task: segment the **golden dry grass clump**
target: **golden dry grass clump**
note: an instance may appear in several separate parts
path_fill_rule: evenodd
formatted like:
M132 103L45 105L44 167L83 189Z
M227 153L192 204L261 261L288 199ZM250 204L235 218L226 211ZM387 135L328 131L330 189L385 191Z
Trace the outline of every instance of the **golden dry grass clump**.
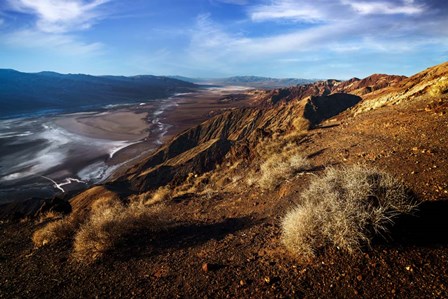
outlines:
M150 205L160 203L169 200L172 196L173 191L167 184L166 186L162 186L155 190L142 193L134 195L129 196L130 201L137 201L142 203L146 205Z
M308 160L297 153L290 155L279 153L281 154L270 156L265 162L260 165L260 169L261 175L258 181L258 185L263 189L272 189L278 186L281 182L294 176L298 172L303 171L309 168L310 164Z
M57 241L68 239L73 236L73 234L76 228L76 224L71 217L67 217L50 223L44 227L34 232L32 239L33 242L36 247L40 247L54 243L59 242Z
M76 210L66 217L49 223L35 232L32 237L33 242L37 248L64 240L73 240L73 255L76 260L86 263L89 263L99 258L108 252L113 250L118 244L128 238L134 233L143 232L148 233L161 227L161 214L162 205L157 203L163 200L166 195L166 189L160 189L152 195L149 199L143 200L137 197L125 206L118 197L108 194L95 198L89 196L90 205L85 202L80 206L80 211Z
M289 142L285 144L278 142L272 142L262 149L260 157L265 160L260 165L259 171L257 174L249 175L246 181L249 186L255 184L262 189L271 190L275 188L284 181L291 178L298 173L309 169L312 166L307 158L303 157L298 146L295 142Z
M90 211L100 210L113 205L118 199L114 197L106 196L101 196L95 199L89 208L83 207L81 211L76 211L66 217L59 219L52 217L56 220L35 231L32 237L33 242L36 247L40 247L58 242L64 240L72 239L76 231L79 227L86 219L89 213L83 210L92 210ZM39 220L42 222L46 220L47 214Z
M119 202L114 204L107 206L102 209L97 209L93 211L90 217L79 229L74 238L74 257L83 262L90 262L99 258L109 251L115 248L118 243L124 240L132 234L140 230L151 230L157 225L159 225L159 207L146 205L138 202L131 203L128 207Z
M393 224L393 218L402 213L410 213L416 208L417 203L403 184L386 173L360 166L352 166L339 169L330 168L322 176L311 183L308 189L303 192L297 205L287 213L282 222L282 241L290 252L305 260L313 257L317 249L323 248L327 245L332 245L350 253L360 252L362 245L369 245L374 234L381 234L386 232L389 225Z

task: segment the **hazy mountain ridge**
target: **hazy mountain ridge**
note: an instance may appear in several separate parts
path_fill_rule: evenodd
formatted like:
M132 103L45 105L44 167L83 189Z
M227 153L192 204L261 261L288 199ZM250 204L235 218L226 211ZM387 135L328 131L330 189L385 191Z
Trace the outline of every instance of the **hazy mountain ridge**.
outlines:
M96 76L80 74L61 74L54 72L24 73L8 69L0 70L0 103L2 107L0 117L7 117L25 113L39 112L49 110L63 111L112 104L135 103L161 98L165 98L176 93L192 91L198 88L195 84L161 76L144 75L128 77L122 76Z
M194 78L179 76L170 76L168 77L198 84L225 85L223 86L230 85L241 86L267 89L293 86L311 83L318 81L313 79L289 78L274 78L258 76L236 76L221 78Z

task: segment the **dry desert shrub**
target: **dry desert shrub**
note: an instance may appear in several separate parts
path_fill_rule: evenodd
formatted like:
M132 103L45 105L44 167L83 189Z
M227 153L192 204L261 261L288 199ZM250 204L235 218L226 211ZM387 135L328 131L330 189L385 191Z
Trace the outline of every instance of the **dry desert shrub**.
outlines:
M245 181L248 186L251 187L255 185L256 185L258 179L257 176L252 173L249 173L247 176L247 177Z
M49 223L45 226L35 231L32 237L33 242L36 247L40 247L58 242L64 240L68 240L72 238L77 230L83 222L85 222L88 215L84 211L81 213L74 212L70 215L66 217ZM106 197L100 197L92 203L90 209L92 212L104 209L114 205L117 201L117 199ZM52 219L57 219L57 214L52 213L46 214L44 220Z
M186 179L180 184L174 188L171 197L176 198L184 196L184 195L193 194L201 196L210 197L217 192L218 186L219 184L222 188L222 181L223 179L231 181L229 177L232 173L233 170L227 167L225 172L217 170L206 172L202 174L198 175L199 174L190 173ZM218 169L221 169L220 166L218 166Z
M32 240L36 247L40 247L54 243L59 242L57 241L63 240L70 239L73 235L76 228L76 224L71 217L67 217L50 223L38 230L33 233Z
M167 200L171 197L171 189L167 186L164 186L160 187L154 192L149 200L144 203L146 204L153 204L161 202Z
M283 136L284 140L290 142L295 141L299 141L306 136L309 129L311 125L310 121L303 117L297 117L292 120L291 124L293 129L291 130Z
M309 169L312 166L307 158L303 157L296 142L281 143L272 142L267 144L260 149L260 157L263 162L260 165L258 174L249 173L246 182L249 186L255 184L262 189L271 190L275 188L283 182L283 181L291 178L299 172Z
M159 224L159 207L152 205L146 205L140 202L131 203L128 207L116 201L115 204L107 206L105 208L92 211L90 218L83 224L75 235L74 246L74 256L78 261L89 263L99 258L109 251L113 250L119 242L123 241L133 233L140 230L145 229L151 230L154 226Z
M160 213L161 205L155 205L154 196L148 201L140 201L135 200L126 206L119 200L115 198L101 197L95 200L90 207L89 213L85 214L74 213L67 217L50 223L35 232L32 238L35 245L39 247L57 242L63 240L74 239L74 257L80 261L88 263L93 261L114 248L120 242L126 239L131 234L140 230L152 230L156 225L159 226L161 222L159 217Z
M295 130L294 130L295 132L306 133L310 128L310 121L304 117L297 117L292 120L292 126L293 126Z
M289 251L304 259L312 258L317 250L327 245L333 245L349 253L354 253L360 251L363 245L369 245L373 235L386 233L388 226L393 224L393 218L402 213L410 213L416 208L417 204L406 187L402 183L386 173L360 166L353 166L339 169L332 168L327 170L324 175L311 183L308 189L301 194L300 202L286 214L282 222L282 241Z
M155 190L129 196L128 199L133 202L140 202L146 205L150 205L162 202L170 199L172 195L172 189L168 185L166 186L162 186Z
M308 160L297 153L291 155L279 153L280 154L273 155L260 165L260 173L261 175L257 183L261 189L273 189L278 186L281 182L294 176L297 172L305 170L309 168L310 164Z
M291 124L293 128L289 133L277 133L269 137L261 139L255 148L256 157L252 162L252 166L249 170L245 172L245 182L249 187L256 186L265 190L271 190L277 187L284 181L293 177L298 173L311 169L311 164L309 160L303 156L300 144L306 135L306 131L309 125L308 121L302 118L296 118Z
M49 211L41 215L40 216L37 221L38 224L43 223L47 221L57 220L58 219L62 219L64 215L58 212L53 211Z

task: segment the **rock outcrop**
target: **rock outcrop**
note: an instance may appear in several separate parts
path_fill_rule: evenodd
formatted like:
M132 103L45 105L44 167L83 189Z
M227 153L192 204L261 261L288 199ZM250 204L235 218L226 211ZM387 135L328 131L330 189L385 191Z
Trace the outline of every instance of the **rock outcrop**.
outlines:
M376 74L363 79L354 78L348 81L328 80L305 85L279 89L254 94L254 101L258 104L253 108L235 109L216 116L191 129L180 134L154 153L118 177L114 178L109 184L120 184L135 192L144 192L169 183L178 183L185 179L190 173L199 174L212 169L226 157L227 159L243 152L246 160L255 157L254 148L261 139L278 134L285 134L306 129L300 126L304 124L314 126L349 109L356 114L388 104L395 104L404 99L408 99L426 93L432 85L441 80L446 80L448 71L448 63L444 63L411 77Z
M302 99L282 99L273 104L272 102L266 107L247 108L228 111L180 134L154 153L109 183L113 185L118 184L135 192L144 192L169 183L177 183L182 181L191 173L199 174L212 169L226 157L235 156L243 151L245 159L250 159L255 155L254 148L261 139L271 137L275 134L286 134L306 129L297 124L306 124L315 125L357 104L362 99L354 95L339 93L326 96L313 96ZM289 90L283 89L284 94Z

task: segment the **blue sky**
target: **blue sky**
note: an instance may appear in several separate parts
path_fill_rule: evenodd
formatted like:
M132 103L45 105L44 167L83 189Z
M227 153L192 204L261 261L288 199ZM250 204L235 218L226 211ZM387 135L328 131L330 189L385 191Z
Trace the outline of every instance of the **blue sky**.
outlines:
M64 73L75 73L127 75L145 74L168 75L181 75L193 77L219 77L237 75L253 75L277 77L318 78L337 78L364 77L374 73L383 73L411 75L428 67L448 60L448 1L440 0L200 0L1 0L0 5L0 68L11 68L28 72L48 70Z

